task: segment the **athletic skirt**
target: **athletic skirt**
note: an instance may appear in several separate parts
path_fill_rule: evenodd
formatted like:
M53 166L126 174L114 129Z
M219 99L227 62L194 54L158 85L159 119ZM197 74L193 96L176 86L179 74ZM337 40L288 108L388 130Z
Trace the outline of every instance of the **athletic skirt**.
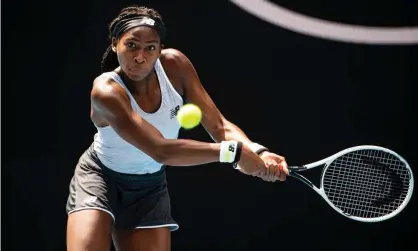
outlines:
M100 161L91 145L83 154L78 161L74 174L69 187L69 194L66 207L67 214L86 209L92 209L101 210L111 215L114 221L114 227L120 229L124 229L168 227L173 231L179 228L178 224L173 220L171 214L170 199L167 187L165 167L156 173L139 175L119 173L112 170L104 166Z

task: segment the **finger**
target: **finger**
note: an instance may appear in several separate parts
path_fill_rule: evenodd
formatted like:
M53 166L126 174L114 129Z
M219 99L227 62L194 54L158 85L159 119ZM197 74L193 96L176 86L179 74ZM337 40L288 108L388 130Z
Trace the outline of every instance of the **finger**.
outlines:
M277 175L279 171L279 169L276 161L275 160L271 160L270 163L269 170L270 168L269 177L269 181L273 182L277 180Z
M277 179L277 177L275 176L270 176L266 179L270 182L275 182Z
M272 160L272 165L274 166L274 170L273 168L274 172L271 174L277 177L280 173L281 172L280 167L277 161L276 160Z
M267 160L264 164L263 168L262 166L262 171L259 172L259 176L257 177L259 177L263 180L265 181L269 181L270 179L269 180L270 175L269 173L271 168L270 167L270 162L268 161Z
M284 174L289 175L289 172L287 163L284 159L281 164L282 166L282 170L286 173Z
M285 179L283 178L287 175L282 175L285 173L281 174L283 173L279 174L280 175L276 176L279 181L284 181Z
M254 177L258 177L260 175L260 171L258 170L254 172L250 174L250 175Z
M274 182L278 180L278 177L275 175L273 175L269 177L269 181L272 182Z
M267 168L264 166L260 166L256 174L257 177L264 178L262 177L266 176Z
M259 177L264 181L269 181L269 177L268 174L264 173L262 173Z
M285 181L287 177L287 174L285 172L281 172L280 176L279 177L280 182L281 181Z
M277 176L280 181L285 181L287 176L287 175L283 170L283 168L281 164L280 167L281 171L280 172Z
M270 176L265 176L262 178L264 181L271 182L271 180Z
M279 167L277 166L275 167L276 171L275 173L272 177L272 182L274 182L278 180L279 180L280 174Z
M267 166L269 169L269 173L271 170L271 168L273 164L271 159L270 158L267 162Z
M261 173L263 174L259 177L263 180L266 181L268 181L269 174L270 170L269 163L267 160L265 163L264 172Z
M278 171L279 173L277 162L273 159L268 159L266 162L266 166L268 169L267 177L264 179L274 183L277 179Z
M266 177L270 176L271 170L271 160L267 160L265 163L266 173L265 171L265 176L268 176Z

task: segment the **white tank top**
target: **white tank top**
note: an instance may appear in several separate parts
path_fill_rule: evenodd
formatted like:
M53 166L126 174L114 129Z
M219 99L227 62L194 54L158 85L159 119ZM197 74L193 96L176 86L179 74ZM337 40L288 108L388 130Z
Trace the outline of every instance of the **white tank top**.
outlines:
M101 127L96 127L98 131L95 135L93 147L100 161L108 168L120 173L139 174L153 173L159 171L162 165L134 146L124 140L115 132L111 126ZM107 72L102 74L101 77L110 77L122 86L128 94L133 110L138 113L141 117L159 130L164 137L168 139L174 139L178 138L180 126L176 118L176 113L183 104L183 100L181 96L172 85L167 77L159 59L155 63L155 70L159 83L162 96L161 105L155 113L147 113L141 109L130 92L123 82L120 76L114 72Z

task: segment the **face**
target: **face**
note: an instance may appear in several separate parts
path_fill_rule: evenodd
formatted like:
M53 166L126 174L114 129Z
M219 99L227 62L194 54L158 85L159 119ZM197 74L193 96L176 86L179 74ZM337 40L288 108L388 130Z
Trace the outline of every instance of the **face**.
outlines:
M112 48L117 54L118 60L123 72L127 75L127 77L134 81L139 81L143 79L154 69L154 65L161 53L162 47L160 43L160 38L156 30L144 26L140 26L126 31L118 40L114 39L112 42Z

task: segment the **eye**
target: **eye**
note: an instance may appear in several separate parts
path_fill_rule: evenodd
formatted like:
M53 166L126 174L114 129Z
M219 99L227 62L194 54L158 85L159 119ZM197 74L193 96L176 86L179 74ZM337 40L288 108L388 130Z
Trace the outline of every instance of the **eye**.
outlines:
M156 46L155 45L151 45L146 48L150 51L152 51L156 50Z
M134 43L130 42L129 42L126 44L128 48L136 48L136 45Z

